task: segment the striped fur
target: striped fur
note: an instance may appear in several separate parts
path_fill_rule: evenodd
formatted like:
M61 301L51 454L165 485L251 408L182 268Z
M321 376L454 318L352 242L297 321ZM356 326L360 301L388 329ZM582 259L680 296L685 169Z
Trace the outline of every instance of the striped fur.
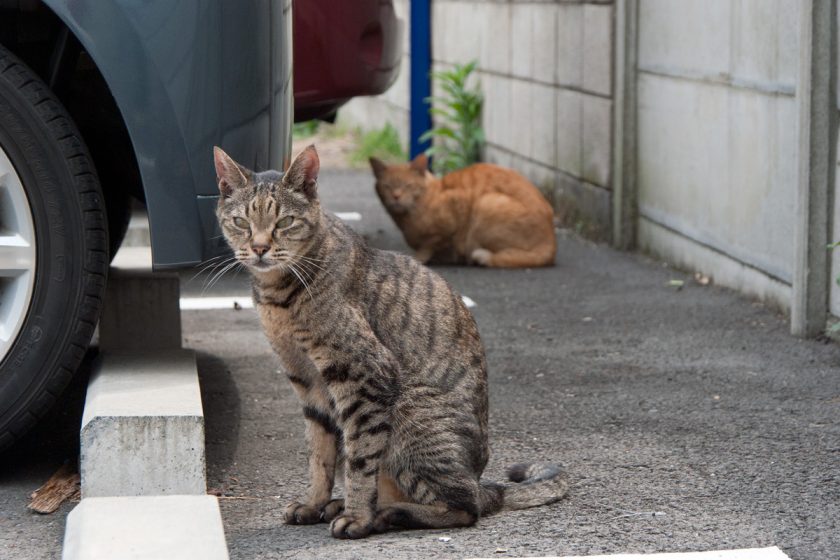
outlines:
M466 526L503 508L529 507L555 501L565 493L565 480L555 471L517 467L518 483L506 486L479 481L488 460L488 405L485 355L476 324L459 297L440 276L408 256L371 249L346 225L321 210L316 191L318 159L313 146L300 154L284 177L274 172L254 173L239 166L218 149L216 165L222 194L216 215L237 259L253 274L254 298L266 335L285 367L292 386L302 402L310 449L310 485L307 495L286 507L285 522L298 525L330 520L333 537L356 538L395 527L417 528ZM343 464L345 499L331 499L338 465Z

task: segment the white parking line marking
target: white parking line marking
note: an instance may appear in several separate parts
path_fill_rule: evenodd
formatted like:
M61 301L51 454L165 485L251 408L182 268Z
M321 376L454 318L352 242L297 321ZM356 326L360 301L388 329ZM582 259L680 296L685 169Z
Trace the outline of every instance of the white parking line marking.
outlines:
M186 297L180 299L180 306L181 310L201 310L224 309L234 309L237 305L241 308L253 308L253 300L249 297Z
M362 219L362 215L357 212L335 212L336 217L345 221L359 221Z
M755 549L744 549L717 551L677 553L632 554L598 555L591 556L537 557L530 557L526 560L789 560L791 559L778 548L774 547ZM492 560L485 558L473 558L468 560Z
M185 297L180 299L180 310L202 310L225 309L233 309L237 306L243 309L250 309L254 307L252 299L248 297ZM476 302L467 296L461 296L464 303L468 308L473 308L477 306Z

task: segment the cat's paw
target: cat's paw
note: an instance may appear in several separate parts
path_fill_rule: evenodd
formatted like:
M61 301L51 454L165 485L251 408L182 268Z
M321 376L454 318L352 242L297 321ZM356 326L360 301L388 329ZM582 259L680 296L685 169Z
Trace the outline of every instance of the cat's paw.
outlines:
M286 507L284 514L284 523L292 525L302 525L315 524L322 521L322 510L309 505L298 502L293 502Z
M470 256L472 262L481 266L489 266L492 258L492 253L486 249L481 248L473 250Z
M343 512L344 508L344 499L334 499L326 504L321 513L321 519L326 522L330 522Z
M330 529L331 534L334 538L349 539L355 539L367 537L371 532L373 527L373 522L369 517L363 518L359 516L351 514L342 514L334 519L331 524Z

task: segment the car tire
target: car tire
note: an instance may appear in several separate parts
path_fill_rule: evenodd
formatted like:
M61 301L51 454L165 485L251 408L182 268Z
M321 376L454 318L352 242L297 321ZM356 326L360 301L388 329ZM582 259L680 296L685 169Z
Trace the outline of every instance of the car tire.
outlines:
M0 45L0 233L0 310L18 312L2 324L6 340L0 340L0 449L6 448L30 428L45 414L68 383L84 356L100 314L108 266L108 237L104 201L92 161L76 127L60 103L33 71Z

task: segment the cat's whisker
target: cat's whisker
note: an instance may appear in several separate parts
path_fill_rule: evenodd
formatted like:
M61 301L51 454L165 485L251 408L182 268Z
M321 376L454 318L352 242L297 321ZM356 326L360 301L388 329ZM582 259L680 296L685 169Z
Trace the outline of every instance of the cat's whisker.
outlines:
M287 261L285 264L291 272L295 275L305 288L309 294L311 300L314 300L314 297L307 283L298 272L294 265L291 261Z
M219 281L224 274L230 270L240 262L238 261L229 263L213 276L210 280L205 286L202 291L202 295L209 289Z
M188 283L193 281L199 276L204 273L210 268L209 274L211 274L219 267L237 258L234 256L218 262L214 263L212 262L206 265L194 275L187 281ZM225 255L221 255L223 256L214 258L219 258L227 256Z

